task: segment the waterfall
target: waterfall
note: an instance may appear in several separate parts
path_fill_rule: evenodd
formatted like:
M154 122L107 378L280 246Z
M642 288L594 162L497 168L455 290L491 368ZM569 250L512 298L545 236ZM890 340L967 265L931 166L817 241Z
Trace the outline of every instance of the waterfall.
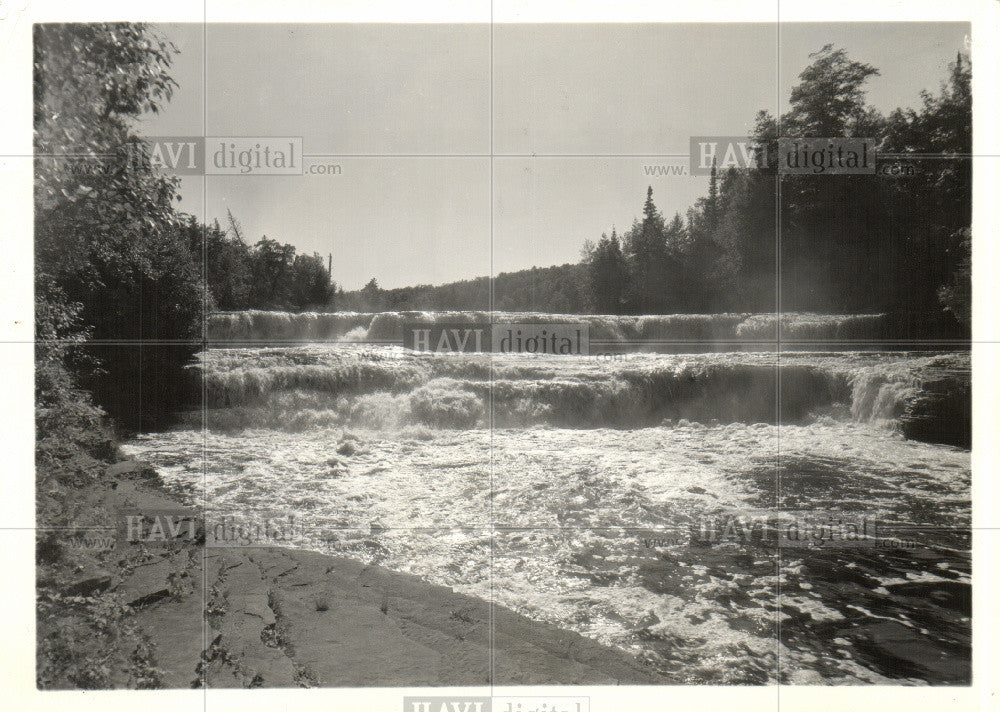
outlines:
M429 324L450 323L489 324L532 323L575 323L588 325L591 341L631 344L648 342L649 350L675 351L661 342L689 342L720 350L732 350L734 345L773 342L777 339L798 342L887 338L887 315L823 315L799 313L775 314L751 314L741 313L626 316L608 315L573 315L509 312L468 311L352 313L291 313L253 310L241 312L225 312L208 315L207 340L216 345L250 342L403 342L403 324L416 322Z
M305 429L327 425L397 428L411 425L444 428L551 426L577 428L629 428L659 426L685 421L707 424L726 423L805 424L821 416L847 418L856 422L905 431L914 424L941 428L941 420L955 421L969 410L969 355L927 356L745 353L672 355L638 353L617 364L590 357L413 353L399 347L315 345L265 349L208 349L191 369L202 381L210 425L225 428L255 427Z
M362 327L367 331L372 315L352 312L320 313L293 313L251 310L239 312L222 312L209 315L207 322L207 337L210 342L287 341L338 341L352 330Z

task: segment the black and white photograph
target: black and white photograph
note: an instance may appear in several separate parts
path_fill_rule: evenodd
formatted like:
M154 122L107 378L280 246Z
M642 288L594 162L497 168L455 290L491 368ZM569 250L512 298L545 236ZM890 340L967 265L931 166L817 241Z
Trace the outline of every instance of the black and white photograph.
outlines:
M5 375L33 387L32 421L34 472L21 473L35 505L31 528L33 637L24 644L41 704L57 704L54 691L316 689L338 710L343 690L381 690L396 711L598 712L610 708L590 687L653 688L635 710L666 706L674 688L809 688L822 709L822 688L972 688L991 684L972 663L996 644L972 596L991 561L973 557L993 519L973 515L973 454L978 480L995 476L972 409L996 407L978 382L990 359L972 361L991 307L973 309L973 210L998 149L972 137L997 91L974 78L998 57L968 18L803 21L771 7L752 20L495 21L496 2L481 21L219 21L159 21L93 14L93 21L36 21L8 13L30 37L31 155L18 159L33 177L23 264L35 311L24 314L34 371ZM996 225L977 219L976 242L996 239ZM976 247L977 280L993 271Z

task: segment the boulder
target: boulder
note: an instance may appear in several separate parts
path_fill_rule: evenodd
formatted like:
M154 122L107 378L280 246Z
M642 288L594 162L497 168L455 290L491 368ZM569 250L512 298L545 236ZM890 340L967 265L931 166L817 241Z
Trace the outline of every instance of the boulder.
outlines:
M70 584L65 589L65 595L70 596L91 596L102 592L109 588L112 580L110 574L102 570L94 570Z
M135 479L156 479L158 475L155 470L149 463L136 460L128 460L115 463L108 467L105 473L109 478L122 479L120 478Z

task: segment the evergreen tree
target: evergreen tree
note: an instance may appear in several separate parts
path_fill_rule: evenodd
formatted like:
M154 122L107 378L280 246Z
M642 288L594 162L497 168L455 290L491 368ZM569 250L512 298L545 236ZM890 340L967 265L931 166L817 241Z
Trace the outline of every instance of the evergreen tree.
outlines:
M595 312L605 314L619 314L622 310L628 284L628 271L616 232L613 228L610 238L605 233L590 252L587 264L592 303L592 308Z
M705 230L710 233L714 233L718 226L719 198L717 167L716 159L713 157L710 174L709 191L703 210L705 226Z
M625 237L629 271L631 276L628 300L630 312L638 314L668 313L673 302L671 290L675 287L674 281L678 275L676 261L667 249L663 219L653 202L653 191L650 185L644 205L642 221L635 223Z

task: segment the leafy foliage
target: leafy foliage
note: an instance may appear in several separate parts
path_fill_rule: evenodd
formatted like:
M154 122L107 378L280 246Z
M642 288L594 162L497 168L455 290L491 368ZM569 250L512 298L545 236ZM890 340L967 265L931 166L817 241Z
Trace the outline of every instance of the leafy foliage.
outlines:
M210 225L201 225L193 218L189 219L187 230L191 250L204 265L211 309L230 311L253 309L292 311L312 310L327 311L333 308L335 285L331 282L329 272L319 255L296 254L295 246L264 237L252 247L245 243L239 223L229 214L230 228L222 231L217 221Z
M140 24L52 24L35 26L34 77L36 176L35 187L36 284L40 300L40 314L61 312L67 304L86 329L89 338L102 344L87 351L102 364L103 372L73 370L76 376L125 427L138 427L158 417L174 394L147 387L140 398L134 393L144 372L175 376L194 348L164 351L127 346L138 339L183 341L198 337L205 296L197 264L183 240L174 206L176 181L133 159L142 140L133 131L134 119L143 112L157 112L176 86L167 72L174 48ZM62 301L48 302L58 292Z
M156 427L176 405L190 396L192 386L183 369L202 339L202 314L213 309L278 309L329 308L334 291L320 256L295 255L295 248L264 237L252 249L245 244L230 215L232 230L223 232L216 223L207 227L176 211L177 182L140 157L146 154L134 123L140 114L158 111L176 86L168 73L175 48L141 24L44 24L35 26L34 75L36 175L35 188L35 237L38 339L65 340L69 322L78 323L88 343L52 345L41 351L40 403L62 398L51 389L69 388L71 380L92 392L96 400L125 431ZM66 371L58 375L57 361Z

